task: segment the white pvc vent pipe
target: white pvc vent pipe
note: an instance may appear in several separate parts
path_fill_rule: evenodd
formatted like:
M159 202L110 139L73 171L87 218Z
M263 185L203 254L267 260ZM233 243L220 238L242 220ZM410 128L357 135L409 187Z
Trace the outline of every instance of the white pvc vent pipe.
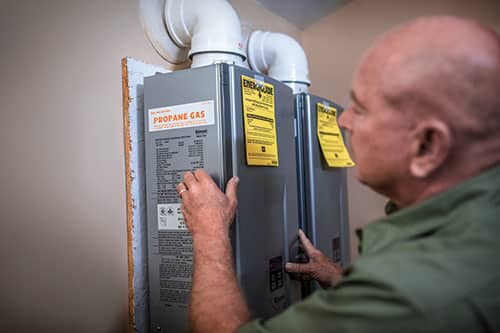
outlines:
M246 56L243 45L239 18L232 6L225 0L140 0L141 20L150 41L161 56L173 63L181 63L187 60L188 55L192 60L192 67L198 67L220 62L242 65Z
M292 88L294 93L307 92L311 82L308 77L308 65L307 58L303 49L297 41L286 34L270 32L254 31L249 38L247 48L248 61L251 68L256 71L265 74L286 84Z

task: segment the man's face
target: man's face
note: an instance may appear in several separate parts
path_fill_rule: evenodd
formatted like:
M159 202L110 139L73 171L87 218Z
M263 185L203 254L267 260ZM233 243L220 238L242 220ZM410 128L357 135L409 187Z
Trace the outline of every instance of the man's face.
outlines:
M352 92L352 105L342 113L339 119L339 125L347 130L354 159L357 164L357 177L359 181L369 186L378 192L388 196L395 193L408 177L409 153L411 143L410 138L411 123L402 111L391 108L386 102L382 95L380 87L381 83L370 69L361 67L354 81Z

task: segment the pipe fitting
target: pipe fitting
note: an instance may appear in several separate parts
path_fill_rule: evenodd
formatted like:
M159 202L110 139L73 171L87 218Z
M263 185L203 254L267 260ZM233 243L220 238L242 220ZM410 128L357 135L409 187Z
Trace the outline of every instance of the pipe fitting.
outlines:
M243 49L242 37L240 23L238 16L232 6L225 0L166 0L164 15L168 32L174 42L181 48L190 48L188 55L193 60L192 67L197 67L210 64L217 62L227 62L241 65L245 59L245 53Z
M232 6L225 0L139 0L139 8L141 16L141 22L148 38L155 49L163 58L174 64L184 63L188 58L192 58L192 68L222 62L242 65L246 57L243 44L239 18Z
M249 38L247 47L248 61L251 68L256 71L265 74L278 80L286 84L292 88L294 93L307 92L308 88L310 84L307 58L303 49L297 41L286 34L270 32L254 31Z

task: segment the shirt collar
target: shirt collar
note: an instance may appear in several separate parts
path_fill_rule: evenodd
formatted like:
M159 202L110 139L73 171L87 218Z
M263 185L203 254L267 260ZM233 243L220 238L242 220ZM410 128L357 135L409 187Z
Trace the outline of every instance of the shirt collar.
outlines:
M358 229L356 232L360 240L360 252L367 253L372 253L383 249L397 242L419 237L435 231L453 220L445 218L457 206L467 201L476 199L492 192L498 191L500 187L500 165L484 172L422 202L405 208L394 211L389 209L390 215L375 221L362 229Z
M388 201L385 206L384 209L386 215L389 215L396 212L401 209L397 206L397 204L392 201Z

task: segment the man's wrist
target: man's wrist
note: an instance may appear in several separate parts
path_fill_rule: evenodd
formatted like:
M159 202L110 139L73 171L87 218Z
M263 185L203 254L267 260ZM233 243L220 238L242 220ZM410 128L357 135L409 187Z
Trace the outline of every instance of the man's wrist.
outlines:
M223 248L231 248L231 245L229 236L229 232L226 230L214 230L211 232L201 232L192 234L193 242L193 246L195 250L199 249L205 252L213 250L219 250Z
M218 227L220 228L209 228L198 230L192 231L191 233L193 240L199 240L204 242L206 241L210 241L222 239L229 239L229 232L228 228L222 227Z

